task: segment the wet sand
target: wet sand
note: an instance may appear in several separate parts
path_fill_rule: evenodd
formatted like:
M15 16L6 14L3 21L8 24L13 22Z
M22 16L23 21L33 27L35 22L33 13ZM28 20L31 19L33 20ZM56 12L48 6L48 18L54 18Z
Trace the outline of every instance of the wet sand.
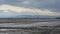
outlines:
M60 24L60 19L0 19L0 34L38 34L39 32L39 34L43 32L46 32L47 34L51 34L56 33L53 31L60 31L60 27L52 27L55 26L59 26ZM50 33L48 33L48 32L49 32ZM44 33L44 34L45 34L46 33Z

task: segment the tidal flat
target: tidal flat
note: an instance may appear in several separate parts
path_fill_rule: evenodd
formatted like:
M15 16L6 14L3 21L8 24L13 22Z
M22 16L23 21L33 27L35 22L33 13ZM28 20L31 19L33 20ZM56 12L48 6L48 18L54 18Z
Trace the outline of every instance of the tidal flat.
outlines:
M17 19L0 19L0 34L60 34L60 19L19 19L15 18Z

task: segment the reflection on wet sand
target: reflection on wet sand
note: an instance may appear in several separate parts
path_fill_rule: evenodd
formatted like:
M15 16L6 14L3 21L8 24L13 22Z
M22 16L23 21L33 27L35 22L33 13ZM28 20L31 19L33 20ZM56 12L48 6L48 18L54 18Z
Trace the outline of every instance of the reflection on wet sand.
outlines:
M0 30L0 34L56 34L56 33L60 34L59 31L60 33L60 20L58 19L48 19L50 20L46 19L25 19L27 20L23 19L19 19L15 20L13 18L13 21L11 20L2 20L2 21L0 20L1 23L2 22L1 24L0 22ZM5 23L3 22L4 21L5 21Z

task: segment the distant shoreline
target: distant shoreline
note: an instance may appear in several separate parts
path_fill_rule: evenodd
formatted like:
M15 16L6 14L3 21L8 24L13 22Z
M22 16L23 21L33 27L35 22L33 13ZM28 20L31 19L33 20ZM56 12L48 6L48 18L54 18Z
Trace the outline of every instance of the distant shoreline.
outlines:
M0 18L1 19L60 19L60 18Z
M49 22L56 21L60 21L60 19L56 19L44 18L34 18L36 19L32 18L34 19L26 18L28 19L24 18L0 18L0 23L15 23L19 22L17 23L24 22Z

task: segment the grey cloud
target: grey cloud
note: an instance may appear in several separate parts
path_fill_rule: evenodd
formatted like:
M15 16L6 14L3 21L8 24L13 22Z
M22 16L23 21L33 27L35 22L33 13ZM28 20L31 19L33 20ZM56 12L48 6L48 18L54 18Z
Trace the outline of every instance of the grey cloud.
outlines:
M24 7L34 8L45 9L51 9L55 10L60 11L60 0L0 0L0 5L1 3L8 4L17 6Z
M0 0L0 5L4 3L4 0Z

